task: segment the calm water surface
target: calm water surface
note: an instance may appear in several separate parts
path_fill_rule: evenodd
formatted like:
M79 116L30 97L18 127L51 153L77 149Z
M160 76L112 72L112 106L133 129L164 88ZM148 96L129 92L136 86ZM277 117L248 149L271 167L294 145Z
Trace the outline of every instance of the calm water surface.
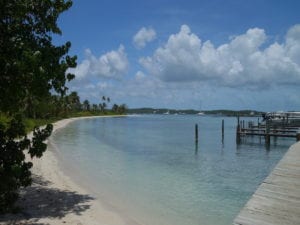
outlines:
M183 115L146 115L120 118L99 118L75 121L52 136L50 143L56 150L59 157L63 160L73 177L90 188L100 198L110 204L110 206L141 224L154 225L229 225L259 185L282 157L294 140L282 139L272 140L270 148L266 148L263 139L255 138L249 138L238 146L235 141L235 134L236 118ZM195 147L194 134L194 127L196 122L199 127L199 145ZM221 136L221 120L225 119L225 134L223 143Z

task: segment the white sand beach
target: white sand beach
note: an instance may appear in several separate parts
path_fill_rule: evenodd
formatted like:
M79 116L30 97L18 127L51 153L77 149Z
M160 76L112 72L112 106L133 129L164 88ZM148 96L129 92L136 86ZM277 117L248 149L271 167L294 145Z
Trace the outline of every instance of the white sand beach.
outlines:
M76 183L61 170L58 159L56 157L52 149L48 147L42 158L38 159L33 159L33 186L21 189L21 197L17 205L22 208L21 213L0 216L0 224L77 224L75 225L84 224L116 225L135 224L137 223L128 220L112 209L106 206L101 201L81 187ZM80 117L61 120L53 124L54 126L53 132L64 127L71 122L77 120L81 119L96 118L94 117Z

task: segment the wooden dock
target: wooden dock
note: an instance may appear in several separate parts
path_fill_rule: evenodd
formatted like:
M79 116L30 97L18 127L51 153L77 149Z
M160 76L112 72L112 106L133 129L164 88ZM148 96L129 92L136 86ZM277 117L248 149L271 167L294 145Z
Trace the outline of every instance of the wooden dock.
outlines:
M289 150L266 179L262 183L245 206L234 220L234 225L300 225L300 141L291 146Z
M270 137L275 137L296 138L294 139L298 141L300 140L300 127L298 126L293 126L286 124L273 124L270 122L265 123L267 124L262 125L258 123L257 125L254 125L253 121L248 121L248 127L247 125L247 121L245 124L245 121L240 121L238 117L238 122L236 132L236 137L237 143L239 143L243 137L252 136L260 136L264 137L267 144L271 143L270 142Z

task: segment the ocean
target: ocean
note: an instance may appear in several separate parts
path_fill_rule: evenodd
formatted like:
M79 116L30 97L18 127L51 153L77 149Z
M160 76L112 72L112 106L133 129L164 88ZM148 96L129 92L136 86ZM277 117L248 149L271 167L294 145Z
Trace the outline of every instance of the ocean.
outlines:
M157 225L230 225L235 217L251 196L259 185L263 181L295 140L282 138L272 139L269 148L265 144L263 138L256 137L244 139L241 144L236 144L235 132L237 119L232 117L189 115L138 115L134 116L112 118L99 118L78 120L59 130L51 137L49 143L54 150L66 173L98 197L110 207L126 217L132 224ZM198 146L195 143L195 124L198 124L199 132ZM225 123L225 135L222 141L221 126L223 118ZM257 121L257 118L246 118L246 120Z

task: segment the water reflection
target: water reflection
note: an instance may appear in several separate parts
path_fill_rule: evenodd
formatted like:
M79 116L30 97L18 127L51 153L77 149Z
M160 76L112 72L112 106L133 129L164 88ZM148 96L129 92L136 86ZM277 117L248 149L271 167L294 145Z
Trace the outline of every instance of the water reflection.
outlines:
M265 140L262 140L262 137L254 138L256 137L252 137L250 138L241 138L238 143L237 141L236 148L238 154L240 150L241 149L245 149L245 147L247 147L253 149L263 149L267 151L267 152L278 149L278 148L283 149L288 149L291 144L292 143L290 139L286 139L282 138L280 140L276 137L269 143L265 142Z

